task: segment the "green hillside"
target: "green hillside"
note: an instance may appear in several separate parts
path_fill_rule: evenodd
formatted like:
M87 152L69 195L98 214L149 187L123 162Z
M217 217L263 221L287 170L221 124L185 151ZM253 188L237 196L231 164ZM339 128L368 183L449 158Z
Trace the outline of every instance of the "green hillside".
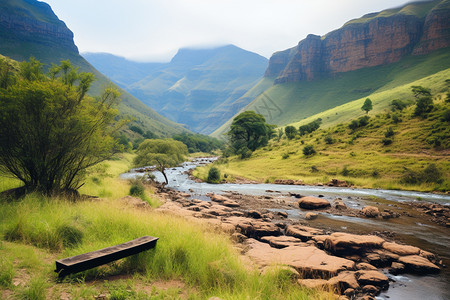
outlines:
M403 92L409 90L408 94L398 94L400 100L411 104L405 110L393 112L386 106L380 110L378 101L374 101L374 110L369 112L369 120L367 125L354 129L349 128L350 122L336 119L314 132L288 140L284 137L280 140L274 139L265 147L254 152L250 159L241 159L234 157L222 160L215 164L227 179L245 178L262 182L272 182L277 179L303 180L307 184L327 183L335 177L358 187L431 191L448 191L450 187L450 162L449 158L450 140L450 103L448 99L449 85L444 81L450 77L450 69L413 83L429 87L433 84L434 108L425 118L414 116L415 105L412 99L411 86L405 87ZM345 106L353 106L361 112L362 101L356 101L342 106L338 114L344 113ZM193 174L203 179L207 177L209 167L202 167ZM307 145L311 145L317 153L311 156L304 155L303 149ZM325 115L318 114L310 119L316 118ZM326 116L322 121L327 124Z
M265 91L242 110L254 110L264 115L268 123L281 126L300 121L306 118L312 119L317 114L358 99L373 98L379 103L378 108L385 107L389 102L402 94L398 94L396 88L405 85L450 68L450 52L448 48L436 51L430 55L416 56L410 56L392 64L362 69L350 72L340 73L334 76L307 82L288 83L273 85ZM341 122L358 115L348 115L338 113L339 118L333 117L328 112L324 120L324 125L329 121L337 120ZM226 132L231 121L230 120L211 135L219 136Z
M7 0L0 3L0 17L5 21L0 23L0 54L18 61L28 60L32 55L44 64L46 69L50 67L52 63L58 64L62 60L69 60L82 71L94 73L96 78L89 93L97 96L105 86L116 85L99 72L83 58L78 54L78 50L73 41L73 33L57 17L46 3L30 0ZM121 88L122 101L119 107L120 114L125 117L131 119L140 126L160 136L170 136L187 130L182 126L163 117L131 95ZM39 29L45 27L47 31Z
M253 98L241 97L260 80L267 65L267 59L259 55L239 48L233 45L229 45L211 49L180 49L169 63L136 63L114 55L89 53L84 55L92 64L122 87L168 118L179 123L185 124L194 131L208 134L215 130L244 106L248 104Z

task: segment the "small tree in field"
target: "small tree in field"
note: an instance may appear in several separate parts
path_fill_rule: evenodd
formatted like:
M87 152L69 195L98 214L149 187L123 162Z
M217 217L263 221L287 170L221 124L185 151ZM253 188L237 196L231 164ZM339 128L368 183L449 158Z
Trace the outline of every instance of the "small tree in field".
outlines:
M366 114L373 109L372 100L371 102L370 98L367 98L364 103L362 107L361 108L362 110L366 112Z
M164 169L174 167L183 162L188 154L187 146L181 142L171 139L153 139L151 140L146 140L140 144L137 150L137 156L134 160L134 166L139 167L154 165L163 175L166 183L168 183L168 179Z
M287 138L290 140L294 138L296 136L297 132L296 128L293 126L286 126L285 129L285 133Z
M17 74L10 73L10 78L3 81L4 85L0 89L0 172L16 178L23 182L25 192L37 191L46 194L56 194L76 190L80 187L87 168L107 159L112 155L117 142L110 136L118 128L113 126L117 112L115 108L119 100L119 94L116 89L108 88L97 100L86 95L95 76L90 73L80 73L67 61L63 61L60 66L53 66L49 76L43 75L40 62L31 58L30 61L21 63Z

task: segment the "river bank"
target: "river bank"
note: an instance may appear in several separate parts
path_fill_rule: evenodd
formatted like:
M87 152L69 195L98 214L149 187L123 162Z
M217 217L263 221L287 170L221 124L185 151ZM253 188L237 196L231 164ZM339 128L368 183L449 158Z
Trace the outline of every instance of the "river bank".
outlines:
M162 192L162 196L171 200L162 209L169 205L168 211L181 210L195 218L200 218L216 224L220 223L230 230L243 235L234 234L246 254L251 249L261 249L249 253L272 253L276 258L285 256L269 244L298 243L285 233L289 226L308 226L307 232L318 230L324 234L312 234L308 240L302 242L308 247L314 247L328 255L335 255L330 249L321 248L320 243L316 236L330 236L338 232L379 238L386 242L413 246L413 253L427 255L442 271L438 274L419 276L411 274L403 275L390 274L387 268L392 268L392 263L398 263L396 256L377 253L371 250L381 251L384 242L375 247L369 247L369 252L360 252L359 258L339 257L353 262L355 267L349 269L356 277L361 275L356 266L365 260L372 265L377 265L377 269L388 278L389 288L384 291L385 283L377 286L376 292L380 292L377 299L417 299L418 295L423 295L422 299L444 299L450 296L447 288L450 282L450 274L444 266L450 263L450 232L444 223L439 224L430 219L442 209L447 211L450 197L443 195L406 191L384 190L375 190L335 187L278 185L270 184L223 184L215 185L192 181L188 176L189 171L200 164L206 165L209 160L201 159L170 170L168 187L170 192ZM310 219L311 211L300 208L298 202L302 196L313 196L329 202L331 206L312 213L317 215ZM276 240L264 238L268 235L256 236L245 228L251 228L255 222L263 222L263 227L271 228L276 225ZM219 194L228 198L228 203L237 207L218 209L217 205L227 206L210 200L212 195ZM377 206L379 214L376 218L368 218L362 214L362 209L367 206ZM433 212L434 207L418 208L411 204L436 205L436 212ZM346 206L345 210L337 209L335 200L340 201ZM362 295L364 284L354 291ZM329 274L321 280L331 280ZM249 215L255 216L262 215L257 220ZM438 254L434 259L429 253ZM316 280L315 284L325 284ZM155 173L158 181L159 174Z

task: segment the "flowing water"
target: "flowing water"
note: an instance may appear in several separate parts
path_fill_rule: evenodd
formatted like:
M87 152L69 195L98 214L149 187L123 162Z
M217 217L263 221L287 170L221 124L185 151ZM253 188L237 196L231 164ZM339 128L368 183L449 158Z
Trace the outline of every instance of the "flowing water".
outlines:
M416 201L424 201L450 205L450 196L436 194L406 191L308 186L298 186L267 184L218 184L198 183L188 178L187 171L199 165L204 165L212 162L216 158L201 158L193 161L184 163L181 167L173 168L166 172L169 179L168 187L191 194L194 198L208 200L207 193L216 193L235 192L248 195L263 195L278 196L294 193L306 196L320 196L330 200L341 198L349 208L361 208L368 205L375 205L381 209L387 208L393 211L408 213L398 218L386 220L361 218L320 213L319 217L315 220L309 221L312 227L326 228L336 231L346 231L363 234L372 233L376 231L388 231L395 234L395 239L433 253L437 254L449 268L444 268L440 274L424 276L407 275L395 276L387 274L392 281L389 289L379 295L376 299L406 299L410 300L439 299L450 299L450 229L434 223L425 219L417 217L419 213L405 202ZM302 219L299 208L286 211L291 219ZM133 170L128 173L122 174L121 178L128 179L144 175ZM157 181L164 182L163 176L158 172L154 172Z

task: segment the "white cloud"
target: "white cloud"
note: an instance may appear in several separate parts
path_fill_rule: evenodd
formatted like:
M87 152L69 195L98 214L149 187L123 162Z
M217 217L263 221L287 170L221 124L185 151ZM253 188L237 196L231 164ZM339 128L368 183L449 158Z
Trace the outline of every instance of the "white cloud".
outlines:
M75 41L81 52L108 52L133 59L148 60L169 60L180 47L221 45L231 43L250 51L269 57L273 52L294 46L309 33L322 35L341 26L348 20L359 17L364 14L398 6L408 2L403 0L287 0L117 0L46 0L57 14L75 34Z

